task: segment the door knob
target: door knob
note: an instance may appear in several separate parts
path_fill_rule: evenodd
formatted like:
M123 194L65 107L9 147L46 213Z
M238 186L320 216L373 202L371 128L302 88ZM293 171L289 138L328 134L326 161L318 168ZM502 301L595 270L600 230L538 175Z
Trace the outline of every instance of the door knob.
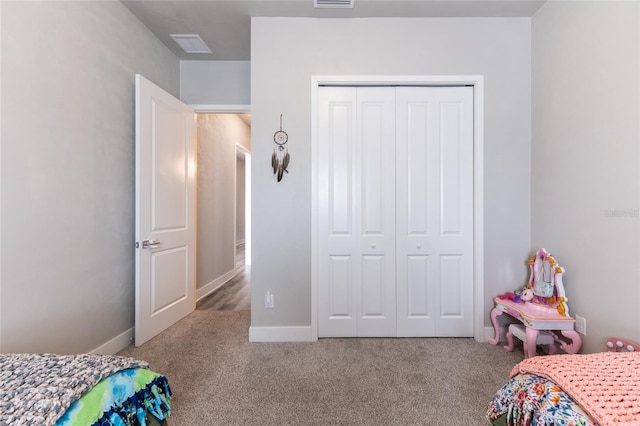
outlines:
M160 241L159 241L151 239L149 240L144 240L142 243L142 248L145 249L152 249L156 248L160 246Z
M419 250L422 246L421 243L417 243L416 246Z
M376 248L376 244L375 243L371 243L371 248L375 248L374 249Z

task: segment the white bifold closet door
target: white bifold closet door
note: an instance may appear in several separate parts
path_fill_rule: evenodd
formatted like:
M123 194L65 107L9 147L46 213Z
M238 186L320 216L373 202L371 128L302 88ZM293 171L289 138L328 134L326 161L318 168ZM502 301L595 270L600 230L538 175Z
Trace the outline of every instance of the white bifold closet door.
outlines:
M318 337L392 337L473 336L473 89L469 87L321 87L319 91L318 214L319 238Z

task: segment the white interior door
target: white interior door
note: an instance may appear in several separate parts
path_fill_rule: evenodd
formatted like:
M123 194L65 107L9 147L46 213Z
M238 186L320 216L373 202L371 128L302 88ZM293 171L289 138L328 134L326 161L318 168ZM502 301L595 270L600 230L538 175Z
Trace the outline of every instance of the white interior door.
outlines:
M394 89L352 88L323 87L320 91L319 137L322 142L319 155L322 166L319 171L320 199L319 221L320 249L320 280L324 283L319 294L319 337L351 336L368 337L396 336L395 276L395 206L388 201L394 194L394 146L387 141L394 139Z
M182 102L141 76L136 74L136 288L135 345L139 346L195 310L195 220L196 216L195 185L196 124L194 111Z
M473 336L473 87L320 87L319 91L318 150L318 257L318 337L393 336Z
M473 337L473 87L457 87L398 87L396 94L397 131L396 135L397 177L396 203L397 209L397 276L398 336Z

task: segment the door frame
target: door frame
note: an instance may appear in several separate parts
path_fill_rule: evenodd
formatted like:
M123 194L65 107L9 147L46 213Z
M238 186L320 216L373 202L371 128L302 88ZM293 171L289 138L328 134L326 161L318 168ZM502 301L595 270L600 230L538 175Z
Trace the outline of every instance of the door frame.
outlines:
M251 114L251 106L244 104L186 104L193 109L196 116L199 114ZM245 265L250 265L251 246L250 212L245 214L245 227L246 225L245 234L246 244L248 244L245 249L245 256L248 256L249 263L246 262L247 257L245 257ZM196 303L208 296L234 276L232 276L211 288L207 286L198 289L196 284ZM251 209L250 190L250 178L249 182L244 184L249 186L249 190L248 195L249 199L245 201L245 209ZM250 161L244 167L250 167L251 152L247 152L245 159ZM234 274L238 272L234 262ZM196 237L198 234L197 223L196 225ZM234 243L234 256L235 254L235 241ZM236 205L234 201L234 210ZM234 230L235 228L235 219L234 221ZM196 171L196 177L198 172Z
M245 171L244 175L245 183L244 193L245 211L244 217L245 229L245 257L243 265L251 266L251 180L251 153L244 148L237 141L235 147L236 154L236 158L240 155L242 155L245 162ZM236 159L235 180L234 202L236 213L235 217L234 232L235 236L234 240L237 245L237 222L238 188L237 184L238 172ZM236 270L238 267L236 263Z
M353 75L316 75L311 77L311 153L312 157L311 172L312 183L311 260L311 326L312 340L318 340L318 311L319 271L318 199L319 145L318 137L319 87L324 86L472 86L474 90L473 170L473 227L473 264L474 272L473 321L474 339L479 342L484 342L484 241L483 180L484 172L483 168L484 102L484 77L480 75L440 75L428 76L391 75L377 76Z

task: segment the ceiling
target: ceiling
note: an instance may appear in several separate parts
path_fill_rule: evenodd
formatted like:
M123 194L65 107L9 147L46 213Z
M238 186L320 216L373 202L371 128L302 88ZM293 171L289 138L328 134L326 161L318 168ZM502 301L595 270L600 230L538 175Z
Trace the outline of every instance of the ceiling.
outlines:
M124 5L172 51L182 60L211 60L250 61L250 25L251 17L296 17L341 18L402 17L531 17L546 0L354 0L354 9L315 9L311 0L121 0ZM175 42L169 34L199 34L212 51L212 54L186 54Z

